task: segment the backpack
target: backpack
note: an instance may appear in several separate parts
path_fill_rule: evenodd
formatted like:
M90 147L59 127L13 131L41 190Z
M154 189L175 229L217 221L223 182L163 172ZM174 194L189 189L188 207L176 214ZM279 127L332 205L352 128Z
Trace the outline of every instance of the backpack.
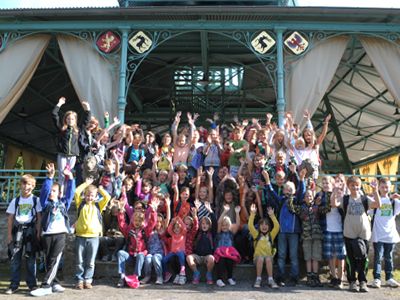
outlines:
M94 202L95 205L97 209L97 213L99 221L100 224L103 229L103 220L99 204L98 202ZM83 200L79 206L78 209L77 214L78 218L77 216L78 220L82 209L86 204L86 201Z
M32 212L33 219L32 220L29 224L29 225L33 225L36 221L37 210L36 209L37 204L38 200L38 197L33 195L32 198L33 201ZM18 208L20 199L20 196L18 196L15 200L15 215L17 215ZM14 222L16 223L15 219L14 217ZM15 224L18 225L20 224Z

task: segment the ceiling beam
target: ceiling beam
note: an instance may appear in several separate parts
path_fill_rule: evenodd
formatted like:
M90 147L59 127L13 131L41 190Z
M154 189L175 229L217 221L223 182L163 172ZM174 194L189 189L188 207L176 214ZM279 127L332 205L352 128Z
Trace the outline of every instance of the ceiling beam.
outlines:
M208 79L209 65L209 59L208 55L209 47L208 34L206 31L202 31L200 32L201 46L201 53L202 65L203 71L207 79Z
M135 92L131 85L128 90L128 95L129 97L132 101L136 107L139 112L143 112L143 101L141 99Z

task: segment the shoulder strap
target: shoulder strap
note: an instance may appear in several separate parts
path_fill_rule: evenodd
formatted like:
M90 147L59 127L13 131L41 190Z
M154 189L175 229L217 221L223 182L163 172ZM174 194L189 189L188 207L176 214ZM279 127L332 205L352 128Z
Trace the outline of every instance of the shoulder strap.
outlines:
M17 214L17 210L19 205L20 197L21 196L17 196L15 200L15 210L14 208L15 216Z
M369 209L368 197L364 195L364 197L363 195L361 199L364 209L365 213L367 214L367 213Z
M394 217L395 213L395 200L391 198L390 199L392 206L392 214Z
M344 195L343 198L343 207L344 215L345 217L347 213L347 209L349 202L349 195Z

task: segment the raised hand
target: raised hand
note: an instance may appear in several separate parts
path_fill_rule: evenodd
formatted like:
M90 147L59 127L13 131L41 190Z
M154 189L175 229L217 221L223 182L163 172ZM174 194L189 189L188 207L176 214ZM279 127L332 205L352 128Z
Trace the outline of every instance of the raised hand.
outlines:
M211 207L211 203L207 201L205 201L204 204L205 207L211 214L213 211Z
M211 167L206 171L209 178L212 178L214 173L214 168Z
M48 177L50 178L53 178L55 174L55 168L54 163L49 163L46 165L46 169L48 173Z
M373 179L369 184L373 190L376 190L378 186L378 181L375 179Z
M324 122L328 123L331 119L332 115L331 117L331 114L328 114L324 120Z
M198 211L196 207L192 207L191 209L191 213L193 217L197 217L197 213Z
M158 206L160 205L160 199L157 197L153 197L150 205L154 211L157 211Z
M251 204L250 208L250 212L254 214L256 214L257 210L256 206L253 202L253 204Z
M236 214L240 213L241 209L241 207L240 206L236 206L235 209Z
M201 203L197 198L194 202L195 207L198 209L200 208L201 204Z
M175 117L175 122L178 123L180 122L180 120L182 112L180 111L178 111Z
M270 216L274 215L274 209L272 207L268 207L267 210L267 214Z
M64 97L60 97L58 101L57 107L58 106L60 107L66 103L66 98Z
M225 213L227 213L230 209L230 208L229 204L224 204L223 207Z
M90 111L90 104L86 101L82 101L82 103L81 103L85 111Z

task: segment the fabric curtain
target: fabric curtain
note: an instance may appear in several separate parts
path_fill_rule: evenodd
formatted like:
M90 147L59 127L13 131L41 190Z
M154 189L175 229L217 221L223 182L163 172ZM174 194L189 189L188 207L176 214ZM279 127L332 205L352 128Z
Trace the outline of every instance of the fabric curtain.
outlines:
M7 145L5 159L5 169L14 169L16 165L17 161L17 160L22 154L20 149L12 145Z
M363 182L362 186L366 194L368 194L372 193L372 189L369 184L371 181L375 179L375 175L377 174L377 164L375 161L374 163L368 164L364 166L359 168L360 175L368 175L373 177L365 177L361 176L363 180L364 184Z
M4 119L19 99L30 81L39 64L51 37L46 35L34 35L16 41L7 46L4 51L0 53L0 124Z
M381 160L377 162L378 167L381 174L382 175L396 175L398 171L399 161L399 156L400 155L396 154ZM391 188L391 192L394 192L396 186L392 185ZM396 178L391 177L389 178L392 182L397 180L396 179Z
M117 116L118 80L118 68L119 64L117 60L107 59L100 55L89 42L80 39L72 36L60 35L57 38L64 61L68 73L75 90L81 102L86 100L90 104L92 113L100 122L103 126L103 115L105 111L109 112L112 117Z
M398 106L400 106L400 86L399 82L400 74L400 45L396 45L383 39L379 38L371 37L367 37L361 36L359 38L366 52L378 73L395 100Z
M305 124L303 117L304 110L308 109L312 116L318 107L330 84L346 48L349 38L342 36L328 39L317 45L300 59L289 65L285 88L287 106L286 111L293 113L294 121L301 126Z

